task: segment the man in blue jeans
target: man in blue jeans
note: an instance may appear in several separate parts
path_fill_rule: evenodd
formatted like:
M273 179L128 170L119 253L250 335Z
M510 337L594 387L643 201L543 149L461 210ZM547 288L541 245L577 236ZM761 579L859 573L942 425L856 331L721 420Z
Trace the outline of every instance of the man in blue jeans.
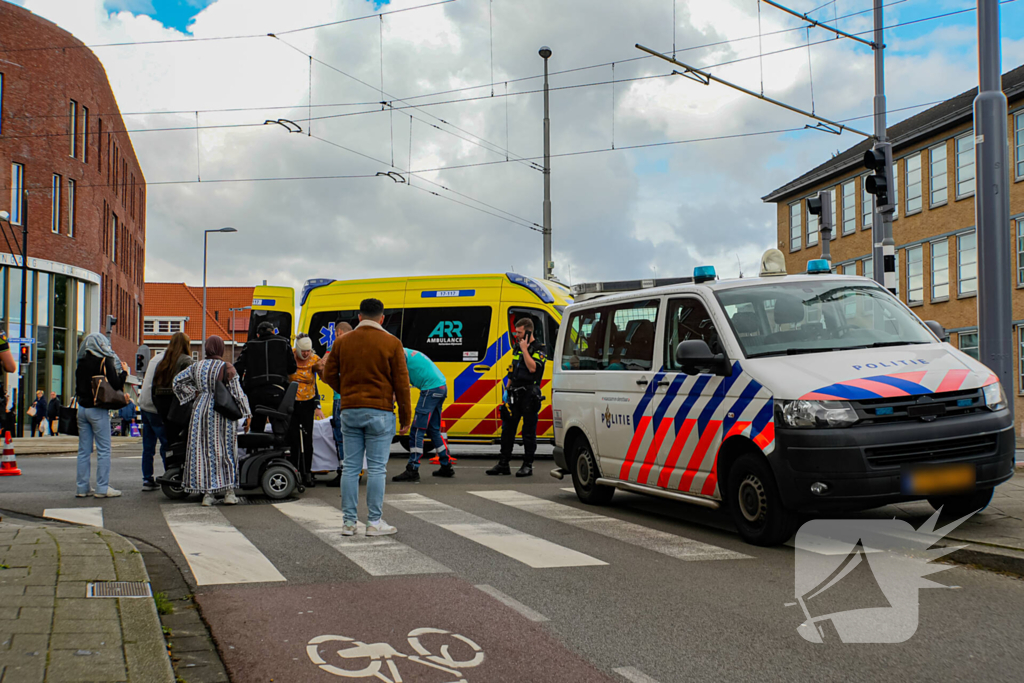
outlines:
M153 463L157 441L160 445L160 457L166 469L166 450L168 445L163 423L159 415L152 396L152 388L155 371L163 357L164 353L158 353L149 363L145 373L139 396L139 407L141 412L142 432L142 461L143 491L154 491L160 488L155 481Z
M367 461L366 501L368 510L366 536L379 536L397 533L397 529L381 519L386 476L386 468L396 423L393 407L397 398L401 434L405 434L409 428L411 413L408 372L403 348L399 340L384 329L384 305L378 299L366 299L360 303L359 323L353 331L336 339L326 363L324 381L340 394L341 416L345 457L342 485L343 536L353 536L357 532L359 477L364 453Z
M446 378L436 365L423 353L408 349L404 349L409 376L410 384L418 389L420 393L414 416L409 438L410 456L405 470L391 479L395 482L416 482L420 480L419 469L420 460L422 456L424 435L428 434L439 456L440 468L431 474L438 477L454 477L454 472L441 432L441 418L444 401L447 395Z

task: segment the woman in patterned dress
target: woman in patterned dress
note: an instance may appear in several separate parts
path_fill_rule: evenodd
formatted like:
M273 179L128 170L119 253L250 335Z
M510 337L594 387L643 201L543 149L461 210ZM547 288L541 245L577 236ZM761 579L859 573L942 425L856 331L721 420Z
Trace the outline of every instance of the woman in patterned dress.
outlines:
M188 432L186 460L183 477L183 487L186 491L204 494L202 506L212 506L216 501L214 494L225 491L224 504L232 505L239 502L234 492L238 482L236 433L235 424L215 410L215 388L218 381L224 382L243 412L243 418L251 417L251 412L234 367L222 359L226 346L219 336L213 335L205 343L206 359L185 369L174 378L173 385L174 393L182 404L196 399Z

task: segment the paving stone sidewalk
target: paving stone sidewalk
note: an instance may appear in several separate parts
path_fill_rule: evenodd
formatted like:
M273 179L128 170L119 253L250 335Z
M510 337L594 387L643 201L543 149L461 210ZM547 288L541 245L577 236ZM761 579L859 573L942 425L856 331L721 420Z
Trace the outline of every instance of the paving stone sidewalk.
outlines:
M141 555L130 542L109 530L29 522L4 517L0 522L0 683L102 683L117 682L174 683L174 677L155 604L152 598L86 598L86 586L89 581L150 581Z

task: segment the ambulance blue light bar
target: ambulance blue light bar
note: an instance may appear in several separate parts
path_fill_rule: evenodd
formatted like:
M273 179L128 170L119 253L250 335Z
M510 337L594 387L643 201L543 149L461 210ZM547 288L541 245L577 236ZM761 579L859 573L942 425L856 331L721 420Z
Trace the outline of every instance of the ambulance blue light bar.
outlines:
M827 259L813 259L808 261L807 266L807 274L827 274L831 273L831 265Z
M315 278L305 281L301 294L300 301L300 305L304 305L308 296L312 290L329 284L335 281L334 279L326 278Z
M717 276L714 266L699 266L694 268L693 281L695 283L701 283L715 280Z
M527 288L537 296L543 303L554 303L555 299L549 290L532 278L507 271L506 275L511 283Z

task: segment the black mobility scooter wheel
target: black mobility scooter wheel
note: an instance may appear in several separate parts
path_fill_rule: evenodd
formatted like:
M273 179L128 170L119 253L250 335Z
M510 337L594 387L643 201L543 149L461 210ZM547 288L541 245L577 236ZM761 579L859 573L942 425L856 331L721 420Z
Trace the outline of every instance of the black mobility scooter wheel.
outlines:
M277 500L290 497L296 489L297 479L294 473L289 467L279 464L272 464L265 469L261 478L261 486L264 492L269 498Z
M182 488L182 476L180 470L168 476L165 476L161 484L162 491L167 498L174 500L186 499L190 494Z

